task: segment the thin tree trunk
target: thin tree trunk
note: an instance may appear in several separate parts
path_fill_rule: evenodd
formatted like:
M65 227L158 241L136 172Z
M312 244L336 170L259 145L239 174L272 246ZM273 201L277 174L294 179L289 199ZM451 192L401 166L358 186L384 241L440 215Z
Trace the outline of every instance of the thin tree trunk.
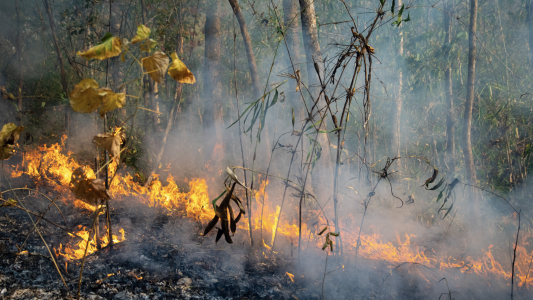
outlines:
M183 84L179 82L176 82L176 92L169 115L168 116L167 125L161 142L161 146L157 155L156 161L151 170L150 175L145 185L147 186L151 183L164 153L168 137L169 134L172 128L173 120L178 108L178 104L181 98ZM183 51L183 39L181 33L181 27L177 34L176 41L176 52L181 55Z
M238 21L243 39L248 60L249 66L255 98L258 99L262 94L255 56L253 50L251 39L247 28L244 16L241 10L237 0L228 0Z
M447 165L452 176L455 172L455 137L454 114L452 80L452 67L448 64L445 69L445 91L447 112L446 121L446 135L447 139L446 156ZM451 48L451 20L450 15L452 12L452 4L450 0L448 0L445 7L444 18L444 24L446 36L445 37L445 41L447 49L447 55L449 58L449 52ZM451 65L451 62L447 62Z
M397 65L398 75L398 81L396 98L395 107L393 113L393 144L391 148L392 156L401 157L401 122L402 104L403 74L402 70L399 66L400 62L398 61ZM399 29L399 42L398 57L395 59L400 60L403 58L404 51L403 32L402 29ZM398 2L398 7L402 7L402 1L400 0ZM398 166L400 163L398 160ZM399 26L402 27L402 25Z
M327 105L323 93L321 97L321 85L319 77L324 80L323 72L321 68L323 61L318 38L315 9L313 0L299 0L301 15L302 28L304 45L306 56L308 80L308 87L313 100L319 102L315 110L322 111ZM332 193L333 181L333 169L330 152L330 144L327 134L323 133L319 133L317 139L318 143L322 146L322 153L321 157L317 162L317 168L321 172L312 172L313 188L319 201L326 201ZM335 217L335 229L338 230L337 201L334 201ZM319 130L322 131L327 131L327 124L325 117ZM315 62L319 67L318 74L314 67Z
M22 57L22 52L20 40L21 35L20 26L21 28L20 12L19 7L18 0L15 0L17 25L16 29L17 33L16 40L16 46L17 58L19 77L18 100L18 113L16 117L17 122L19 126L22 125L22 96L23 80Z
M151 77L146 73L143 78L144 96L144 104L146 108L150 105L150 110L156 111L157 105L154 92L154 82ZM156 123L157 123L158 118L157 114L146 112L145 119L145 131L147 131L151 122L152 124L152 128L155 133L158 128ZM142 18L143 23L145 26L148 21L145 3L145 0L141 0ZM150 115L152 120L150 121Z
M463 153L465 158L466 178L469 184L473 185L477 184L476 174L474 165L471 139L472 119L472 115L474 99L476 55L476 26L477 18L478 0L470 0L470 15L469 38L469 55L467 85L467 91L464 116L463 139ZM477 215L478 209L477 199L475 189L471 189L474 201L473 205L474 211Z
M221 157L214 157L214 150L216 145L222 143L223 131L224 131L222 103L221 95L222 91L221 74L221 66L220 62L221 56L221 20L219 16L220 6L219 1L213 0L207 3L205 29L205 61L204 84L204 107L203 124L205 144L204 153L207 160L215 159L213 161L219 163Z
M55 24L51 7L48 0L44 0L45 7L47 14L49 18L51 32L52 34L52 38L56 52L57 58L60 66L60 70L61 80L63 91L66 97L68 96L68 89L65 69L62 54L59 45L56 32ZM64 118L66 134L69 135L69 125L70 107L68 104L65 108L65 113Z
M527 20L528 36L530 54L529 61L531 67L533 70L533 0L528 0L526 3L527 16Z
M287 43L286 65L291 66L288 71L294 74L300 70L299 62L300 54L298 30L298 4L296 0L283 0L284 19L284 23L286 30L285 38ZM303 109L301 94L296 92L297 84L297 80L289 80L289 90L288 97L294 107L300 107Z

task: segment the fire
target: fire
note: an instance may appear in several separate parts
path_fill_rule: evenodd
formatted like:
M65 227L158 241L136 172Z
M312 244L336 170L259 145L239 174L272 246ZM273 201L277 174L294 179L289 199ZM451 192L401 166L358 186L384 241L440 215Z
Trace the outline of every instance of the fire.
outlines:
M442 271L458 270L463 273L473 273L484 277L493 276L509 280L512 275L511 268L507 257L497 255L495 248L490 246L481 252L478 257L469 257L460 260L411 243L416 236L408 233L397 233L395 241L383 241L382 235L375 228L371 234L362 234L359 241L357 234L358 228L349 231L341 230L341 236L345 253L352 256L357 250L357 255L366 259L387 262L392 269L404 262L416 263ZM134 175L119 172L110 183L109 193L114 201L119 201L133 195L147 206L165 208L169 214L182 215L205 223L215 216L208 195L208 187L205 179L193 179L188 181L189 191L185 192L180 190L173 176L169 174L164 185L157 176L149 186L143 186ZM68 189L72 172L79 167L83 167L89 177L95 178L94 170L88 166L82 166L73 159L71 153L64 154L60 143L49 146L45 145L24 153L22 169L15 165L10 175L15 178L26 174L34 178L39 186L47 185L57 191L65 202L90 211L96 210L96 208L74 198ZM251 218L251 227L254 234L261 233L264 249L277 251L274 239L290 240L293 245L297 245L299 233L298 223L294 216L289 216L286 212L294 210L298 207L288 201L282 207L271 202L266 191L269 181L263 180L254 195L252 216L245 215L238 225L241 230L248 231L248 223ZM529 286L533 281L529 266L533 252L526 249L531 235L527 233L521 233L522 241L518 244L515 268L515 279L519 286ZM308 228L307 222L303 222L301 230L302 240L308 245L320 250L324 242L324 236L317 233L328 224L319 211L311 211L309 215L315 215L319 219L312 228ZM80 259L83 255L89 234L88 229L79 227L77 234L84 239L65 248L62 244L55 252L69 260ZM89 242L88 255L97 251L94 237ZM117 164L113 162L109 165L110 179L118 171ZM121 228L121 237L113 236L114 243L124 242L125 234ZM101 240L104 246L109 243L107 235ZM339 246L339 238L333 238L335 247ZM349 216L347 222L353 222L355 216ZM292 274L286 273L293 280Z
M87 256L97 251L96 238L95 234L90 238L90 231L80 225L78 227L79 231L74 232L83 239L74 244L70 244L68 247L64 247L61 243L58 248L54 249L58 257L61 256L68 260L78 260L83 258L85 251L88 239L90 239L87 249ZM113 235L113 242L116 244L121 242L125 240L125 232L123 228L119 230L121 237ZM104 247L109 244L109 238L107 235L101 238L101 246ZM75 236L71 235L73 237Z
M294 275L288 272L286 272L286 274L290 279L293 283L294 281Z

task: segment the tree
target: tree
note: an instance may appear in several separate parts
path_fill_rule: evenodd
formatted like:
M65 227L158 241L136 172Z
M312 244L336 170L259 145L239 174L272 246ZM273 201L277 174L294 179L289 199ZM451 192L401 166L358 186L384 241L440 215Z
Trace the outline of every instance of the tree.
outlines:
M451 42L451 30L452 26L451 21L450 14L452 14L452 1L448 0L445 5L444 18L445 42L444 46L446 50L446 58L445 63L446 63L444 79L445 83L446 111L446 135L447 139L446 148L446 159L449 170L451 174L455 174L455 137L454 114L452 80L452 69L450 60Z
M472 125L472 116L475 93L475 82L476 60L476 28L478 4L478 0L470 0L470 21L468 38L469 40L468 68L466 101L465 105L463 135L463 153L465 160L466 178L469 184L473 185L477 185L476 171L474 165L471 137ZM475 189L472 189L472 196L474 196L474 202L473 204L477 211L477 199L475 196Z

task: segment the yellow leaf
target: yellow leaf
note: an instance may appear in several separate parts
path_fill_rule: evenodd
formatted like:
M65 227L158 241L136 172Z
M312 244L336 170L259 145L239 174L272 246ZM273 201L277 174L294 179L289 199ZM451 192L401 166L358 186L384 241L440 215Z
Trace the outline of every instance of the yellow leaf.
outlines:
M153 80L163 85L164 76L169 64L169 59L167 55L162 52L158 51L149 57L147 57L142 59L142 66L146 69Z
M84 170L81 168L79 168L73 172L71 177L70 188L76 197L92 205L96 205L99 199L111 199L105 187L104 181L100 179L88 179L85 174Z
M137 33L135 37L133 38L131 42L132 44L136 44L146 39L150 36L151 30L147 27L143 25L138 25L137 29Z
M194 75L178 57L176 52L175 52L171 55L172 61L172 63L169 68L168 73L173 79L181 83L183 83L194 84L196 81Z
M101 88L97 90L98 94L102 99L102 106L99 111L102 118L106 113L115 109L116 108L120 108L124 107L126 102L126 98L125 93L114 93L111 89L107 88Z
M93 143L97 146L105 149L109 152L112 157L116 159L116 163L120 161L120 146L122 142L125 137L124 131L119 130L118 132L112 133L105 133L96 135L93 139Z
M151 52L151 51L157 44L157 42L156 41L152 39L147 39L149 40L145 40L140 46L140 50L146 52Z
M20 137L20 133L24 130L24 126L18 126L13 123L5 124L0 132L0 144L1 148L0 155L0 159L3 160L7 159L12 156L15 152L14 150L16 143Z
M102 39L101 43L91 48L85 52L77 52L77 55L84 57L88 60L93 59L103 60L107 58L118 56L122 51L122 43L121 39L117 37L113 37L110 33L107 33Z
M95 111L102 103L103 98L96 90L99 86L95 80L91 79L84 79L74 87L73 91L69 94L71 105L74 111L82 113L90 113Z

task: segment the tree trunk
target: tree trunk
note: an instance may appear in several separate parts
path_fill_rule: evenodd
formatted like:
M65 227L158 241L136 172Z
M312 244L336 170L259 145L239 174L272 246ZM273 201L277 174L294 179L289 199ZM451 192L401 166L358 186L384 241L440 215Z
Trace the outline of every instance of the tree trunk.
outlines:
M288 71L294 74L300 70L299 62L300 54L298 31L298 3L294 0L283 0L284 20L286 31L285 37L287 45L286 66L287 65L291 66ZM300 92L296 92L297 84L297 80L289 80L289 91L288 96L291 103L295 108L299 107L303 108L301 96Z
M231 6L238 21L243 39L248 60L254 93L256 100L263 94L261 90L260 82L258 73L257 66L251 40L246 24L244 16L241 10L237 0L228 0Z
M146 107L150 106L150 110L156 111L157 105L155 98L154 91L154 82L151 77L147 74L143 75L144 99L144 106ZM145 131L147 131L151 122L152 124L152 129L155 133L158 128L156 124L158 118L157 114L149 112L145 112ZM147 14L146 10L145 0L141 0L142 17L142 21L145 26L148 21ZM150 118L152 119L150 123Z
M221 56L221 21L219 15L220 6L219 1L213 0L208 3L206 11L205 34L205 61L204 84L204 107L203 124L205 145L204 149L204 153L206 160L212 160L218 163L220 162L222 151L218 151L214 154L215 147L218 143L221 147L224 128L222 103L221 95L222 91L221 74L221 66L220 62Z
M18 100L18 113L16 117L16 120L19 126L22 125L22 96L23 80L22 57L22 52L20 40L21 35L20 26L21 28L20 13L18 1L19 0L15 0L16 14L17 25L16 29L17 33L16 40L16 46L17 58L19 77Z
M401 122L402 104L403 74L402 70L399 66L402 64L398 61L396 65L398 72L398 84L397 86L398 90L396 96L395 108L393 108L393 143L391 149L391 156L394 157L394 156L399 157L401 156ZM403 30L399 28L399 45L397 61L403 58L404 49L403 34ZM402 1L400 0L398 2L398 8L395 8L397 12L402 5ZM398 161L398 165L401 163ZM402 25L399 26L402 27Z
M533 0L527 0L526 4L527 16L527 20L528 34L529 40L528 38L530 53L529 62L532 68L533 68Z
M467 91L464 116L463 139L463 153L465 158L466 178L469 184L476 185L477 183L476 175L473 158L471 138L472 118L473 105L474 101L475 76L476 54L476 26L477 18L478 0L470 0L470 14L469 37L468 73L467 82ZM477 198L476 196L475 189L471 188L471 195L474 199L473 203L474 213L477 214L478 208Z
M327 105L325 99L321 93L321 85L319 77L323 80L323 72L321 68L323 62L318 37L314 4L313 0L299 0L301 15L302 28L304 45L306 56L309 92L313 100L318 102L315 111L322 111ZM333 170L330 152L330 144L327 134L323 133L319 133L317 139L318 143L322 146L322 154L316 165L317 171L312 172L313 188L319 201L325 202L332 195L333 179ZM325 117L319 130L322 131L327 131L327 124ZM337 204L334 200L336 226L338 221L336 209ZM319 67L318 74L314 67L314 63L317 63ZM314 122L320 119L316 116Z
M445 69L445 91L447 112L446 121L446 135L447 139L446 154L446 160L449 171L452 176L454 176L455 170L455 140L454 113L452 83L452 73L451 62L447 61L447 65ZM449 52L451 48L451 20L450 15L452 12L452 3L448 0L446 5L444 14L445 40L445 44L447 48L447 56L449 59Z

